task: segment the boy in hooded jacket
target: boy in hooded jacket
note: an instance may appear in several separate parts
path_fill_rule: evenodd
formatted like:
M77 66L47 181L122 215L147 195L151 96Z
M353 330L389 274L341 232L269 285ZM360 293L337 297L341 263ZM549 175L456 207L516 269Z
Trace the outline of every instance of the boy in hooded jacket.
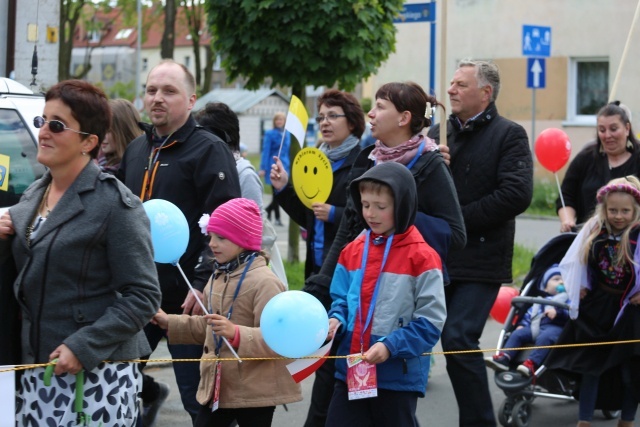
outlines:
M327 418L327 425L336 426L362 425L375 420L376 425L395 426L417 426L415 414L418 396L424 398L430 365L430 357L423 354L430 352L439 339L446 317L442 264L439 256L425 241L414 224L417 208L417 192L415 182L409 170L399 163L391 162L377 165L352 182L349 186L356 209L367 224L367 229L343 249L330 288L333 301L329 314L330 321L329 338L335 336L340 340L337 355L349 357L336 359L336 383Z

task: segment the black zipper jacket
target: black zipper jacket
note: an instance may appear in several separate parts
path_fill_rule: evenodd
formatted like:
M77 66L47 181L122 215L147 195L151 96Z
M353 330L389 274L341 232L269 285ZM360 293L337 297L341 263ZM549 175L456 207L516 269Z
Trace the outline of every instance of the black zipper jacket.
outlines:
M461 207L467 234L467 242L464 249L450 252L446 263L451 281L474 281L499 284L512 282L512 261L515 232L515 217L529 206L533 192L533 169L531 153L526 132L521 126L499 115L495 104L491 103L481 115L461 126L457 118L452 115L447 125L447 141L451 157L450 167ZM439 141L439 125L433 125L428 133L430 137Z
M121 162L118 177L132 192L140 197L143 202L149 199L161 199L169 201L181 209L188 221L190 233L189 243L185 253L180 259L179 263L192 285L199 290L203 289L212 272L212 267L205 271L200 270L197 277L194 270L208 242L198 226L198 221L204 213L210 214L221 204L233 198L241 197L239 181L235 161L229 148L223 141L197 124L191 115L186 123L174 133L158 152L153 146L153 126L146 124L139 124L146 133L130 143ZM173 264L156 264L162 292L162 309L170 313L182 313L180 306L187 295L188 287L177 268Z

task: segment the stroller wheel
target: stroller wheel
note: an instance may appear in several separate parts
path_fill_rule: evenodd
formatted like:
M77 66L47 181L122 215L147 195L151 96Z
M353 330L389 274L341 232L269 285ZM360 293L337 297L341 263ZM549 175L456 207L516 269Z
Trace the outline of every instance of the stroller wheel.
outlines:
M513 423L512 412L514 405L514 400L510 398L506 398L501 404L498 413L498 419L500 423L503 427L513 427L514 425Z
M512 412L513 426L518 427L528 427L531 415L532 409L531 404L527 400L522 400L515 403L513 407Z
M606 410L602 410L603 415L605 419L609 420L612 419L616 419L620 417L621 411L619 410L614 411Z

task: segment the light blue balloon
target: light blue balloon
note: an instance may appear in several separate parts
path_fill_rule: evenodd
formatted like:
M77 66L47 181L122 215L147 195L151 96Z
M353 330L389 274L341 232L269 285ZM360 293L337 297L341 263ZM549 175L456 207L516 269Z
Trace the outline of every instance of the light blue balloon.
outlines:
M329 326L327 313L324 307L317 298L308 293L300 291L287 291L274 296L265 306L260 317L260 326L263 337L268 346L274 351L284 357L295 358L306 356L319 349L322 344L326 340Z
M175 205L168 201L160 199L153 199L142 203L151 224L151 231L152 243L154 251L154 261L158 263L166 263L175 265L186 250L189 240L189 227L186 218L180 209Z

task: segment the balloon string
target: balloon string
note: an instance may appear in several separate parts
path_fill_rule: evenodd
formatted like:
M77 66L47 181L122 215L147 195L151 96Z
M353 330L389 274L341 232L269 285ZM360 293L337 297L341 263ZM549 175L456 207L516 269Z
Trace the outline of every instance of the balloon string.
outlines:
M562 192L561 187L557 173L558 172L554 172L554 174L557 185L562 206L564 208L566 207L565 204Z
M202 309L205 314L210 314L206 308L193 287L186 276L179 263L175 263L182 276L186 282L190 290L193 294L196 300ZM238 361L240 364L242 361L236 352L228 341L225 337L221 337L222 339L233 355Z

